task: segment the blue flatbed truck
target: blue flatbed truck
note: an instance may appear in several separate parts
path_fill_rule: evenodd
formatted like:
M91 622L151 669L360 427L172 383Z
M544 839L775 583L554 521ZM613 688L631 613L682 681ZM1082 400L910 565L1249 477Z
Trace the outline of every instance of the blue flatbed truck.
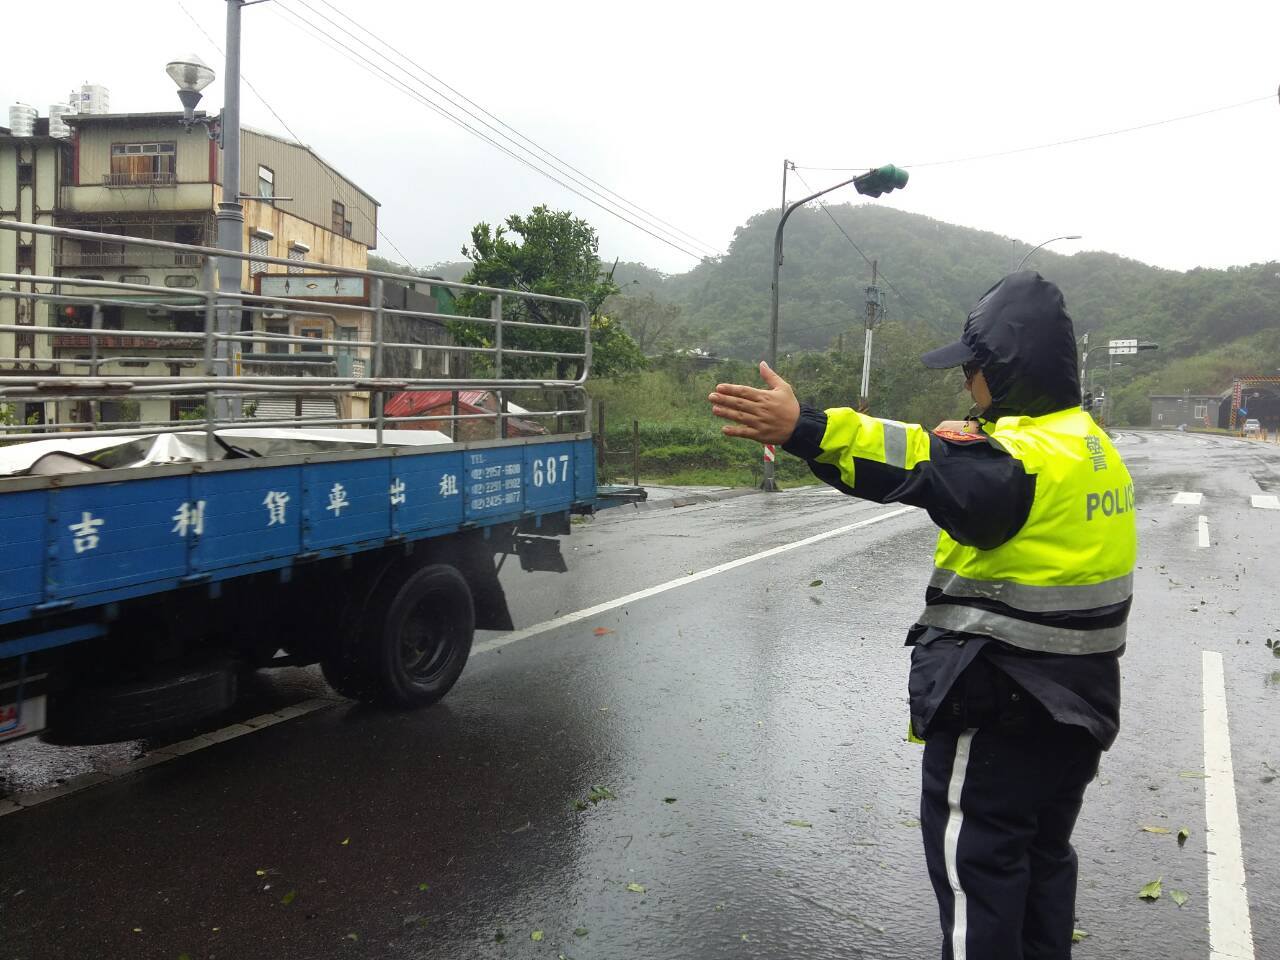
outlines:
M301 379L240 376L230 359L219 369L219 342L252 343L262 337L251 324L252 309L317 313L317 301L245 294L234 308L245 324L219 327L226 304L210 281L205 288L203 374L152 378L113 374L108 333L93 322L94 363L87 378L66 364L58 375L11 376L0 382L0 400L41 411L44 423L12 436L0 453L21 455L23 444L67 447L0 478L0 741L40 732L64 742L108 742L194 724L231 706L243 671L267 666L319 664L327 680L341 695L403 707L430 704L448 692L463 670L475 630L513 627L497 571L497 559L514 553L528 569L564 569L556 538L569 533L571 516L597 507L596 455L585 409L519 410L520 421L576 422L584 430L505 436L512 415L503 394L537 389L580 398L590 359L589 320L583 303L476 287L491 303L489 346L471 349L490 358L489 379L387 378L378 369L397 348L424 350L415 338L396 345L382 331L388 315L440 323L435 311L383 310L386 276L348 269L345 274L372 277L372 338L354 342L374 368L370 378L312 375ZM204 399L213 412L231 396L240 415L247 397L275 397L294 389L309 403L340 392L370 397L369 417L304 415L291 420L218 422L216 413L152 429L107 423L59 422L56 412L147 390ZM0 296L51 301L56 309L128 305L136 290L102 281L0 274ZM428 423L396 423L381 414L389 392L443 387L453 389L453 417L436 413ZM578 376L561 380L513 379L494 372L513 356L569 358ZM543 325L579 338L576 350L518 349L517 331ZM140 437L164 440L173 462L122 462L112 441L137 446ZM492 413L459 414L458 390L481 387L499 399ZM492 424L492 439L462 440L458 426L471 420ZM22 225L68 242L86 240L86 232ZM218 250L187 246L183 255L213 259ZM522 298L541 305L533 314L510 310ZM557 324L547 300L579 325ZM438 427L429 435L396 426ZM450 353L455 345L436 343L427 348Z

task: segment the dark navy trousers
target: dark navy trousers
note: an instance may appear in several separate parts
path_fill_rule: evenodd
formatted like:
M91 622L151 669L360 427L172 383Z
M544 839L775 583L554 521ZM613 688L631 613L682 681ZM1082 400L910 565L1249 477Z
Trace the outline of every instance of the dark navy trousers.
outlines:
M1087 785L1097 773L1101 750L1097 741L1081 728L1044 720L1012 732L996 726L930 731L924 750L921 822L927 865L939 906L943 937L942 960L1066 960L1070 957L1078 865L1070 840Z

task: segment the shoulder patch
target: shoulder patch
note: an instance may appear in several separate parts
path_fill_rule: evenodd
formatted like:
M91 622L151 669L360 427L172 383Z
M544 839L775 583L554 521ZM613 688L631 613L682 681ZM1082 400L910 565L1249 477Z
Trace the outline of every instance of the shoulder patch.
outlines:
M932 433L942 439L950 442L963 443L986 442L989 438L984 433L970 433L941 428L937 428Z

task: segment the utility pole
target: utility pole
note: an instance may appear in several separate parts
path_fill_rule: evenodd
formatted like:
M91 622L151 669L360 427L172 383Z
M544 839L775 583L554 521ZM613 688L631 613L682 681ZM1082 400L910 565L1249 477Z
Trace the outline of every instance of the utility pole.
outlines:
M783 206L777 227L775 231L771 286L770 331L768 363L776 370L779 320L780 270L783 258L783 233L787 220L794 211L807 203L844 186L852 184L859 194L878 198L884 193L905 187L909 178L908 172L892 165L885 165L859 175L854 176ZM777 491L774 462L768 458L767 447L761 489L767 492ZM784 165L784 191L786 169L795 167L787 161Z
M883 309L882 295L877 284L878 276L878 259L872 259L872 282L866 289L866 310L864 351L860 392L859 410L866 413L869 409L869 384L870 362L873 338L873 330Z
M244 216L240 197L240 77L241 15L245 0L227 0L226 39L224 73L224 98L220 126L223 169L222 198L216 213L217 247L234 253L242 253ZM228 256L219 259L218 270L219 291L218 332L225 336L235 333L239 325L241 281L243 264L240 259ZM217 370L223 377L232 374L230 359L232 348L231 341L219 340L216 345ZM229 398L223 397L216 401L217 412L207 412L221 419L230 419L231 405Z
M1091 389L1087 385L1087 378L1089 351L1089 332L1086 331L1082 339L1083 344L1082 361L1080 376L1080 384L1083 403L1083 394L1087 392L1091 393Z

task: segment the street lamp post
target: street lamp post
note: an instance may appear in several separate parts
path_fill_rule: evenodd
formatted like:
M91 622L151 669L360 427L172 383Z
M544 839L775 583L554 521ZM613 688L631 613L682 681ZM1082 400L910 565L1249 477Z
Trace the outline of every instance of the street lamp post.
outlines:
M1021 260L1017 265L1013 272L1018 272L1032 255L1037 251L1048 244L1060 240L1078 240L1082 239L1082 235L1065 235L1058 237L1052 238L1041 243L1031 249Z
M223 105L219 118L212 122L205 121L210 137L217 140L222 152L222 198L216 213L217 247L232 253L241 253L243 249L243 207L240 201L240 58L241 10L248 0L226 0L227 6ZM234 333L237 326L243 264L237 257L219 257L217 332L225 337ZM165 69L178 86L178 94L184 108L184 122L188 128L195 123L194 110L201 97L201 90L214 79L214 73L195 56L188 60L171 62ZM224 376L230 374L231 341L218 339L215 351L216 367ZM219 397L217 416L229 419L230 401ZM207 415L214 416L215 411L207 411Z
M798 200L783 208L775 233L771 289L770 334L768 361L770 367L776 369L779 321L780 271L783 258L783 231L789 217L798 208L819 197L850 184L861 194L878 197L883 193L904 187L908 180L908 173L892 165L886 165L845 180ZM765 459L761 489L768 492L777 491L774 461Z

